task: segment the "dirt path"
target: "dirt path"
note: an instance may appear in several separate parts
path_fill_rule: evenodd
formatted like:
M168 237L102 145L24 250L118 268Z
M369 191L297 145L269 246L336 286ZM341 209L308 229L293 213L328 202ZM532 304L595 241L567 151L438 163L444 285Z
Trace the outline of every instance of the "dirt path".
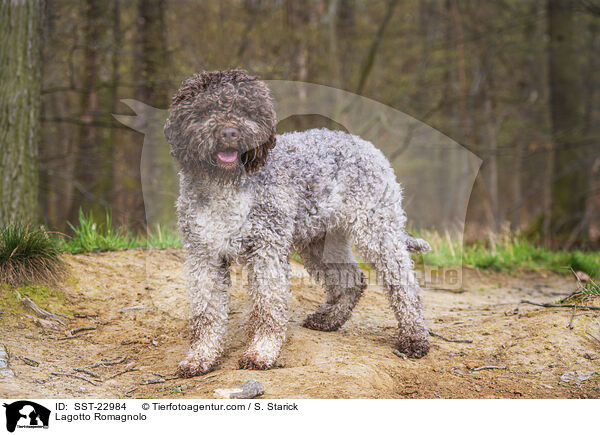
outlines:
M574 279L553 274L530 273L513 276L465 271L463 293L426 289L423 294L428 324L434 332L449 338L472 339L473 343L453 343L432 336L431 352L422 360L404 360L392 353L396 325L381 288L370 286L348 323L339 332L319 332L301 328L300 321L317 306L323 298L321 288L309 282L301 266L294 264L293 296L288 337L278 361L282 367L268 371L237 370L237 361L247 343L244 327L248 309L243 277L233 276L226 354L219 369L207 376L189 379L174 378L174 371L187 349L187 298L181 273L182 251L135 251L69 256L73 277L62 289L64 296L48 295L46 309L68 314L71 319L66 326L37 323L26 309L19 310L9 303L8 290L1 290L0 303L8 304L0 318L0 342L7 349L14 378L0 378L0 397L187 398L212 398L214 389L236 386L252 378L266 386L265 398L552 398L600 398L600 344L586 333L600 337L600 314L577 311L571 331L568 326L573 311L566 309L548 309L522 305L515 311L519 300L556 301L573 290ZM97 328L75 338L63 339L70 329L93 326ZM92 366L103 361L118 361L114 364ZM84 368L100 378L73 369Z

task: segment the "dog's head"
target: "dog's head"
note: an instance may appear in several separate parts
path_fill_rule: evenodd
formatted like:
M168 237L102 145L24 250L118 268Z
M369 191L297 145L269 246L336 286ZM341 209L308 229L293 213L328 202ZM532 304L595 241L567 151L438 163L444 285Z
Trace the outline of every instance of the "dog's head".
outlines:
M265 163L269 150L275 146L275 136L276 116L268 87L256 77L242 70L229 70L225 71L203 72L185 80L173 98L164 130L172 154L184 171L204 174L223 181L236 180L243 172L252 173Z

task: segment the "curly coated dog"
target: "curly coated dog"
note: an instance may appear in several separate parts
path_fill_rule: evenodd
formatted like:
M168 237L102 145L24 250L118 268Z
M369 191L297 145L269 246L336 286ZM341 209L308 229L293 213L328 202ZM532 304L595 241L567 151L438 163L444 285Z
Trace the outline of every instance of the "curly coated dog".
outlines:
M252 307L249 323L250 345L239 361L240 368L265 369L273 367L283 344L288 316L290 252L298 251L308 272L325 287L326 301L304 321L304 327L325 331L335 331L348 320L367 283L351 251L352 244L364 260L372 264L380 275L399 325L398 350L407 356L419 358L429 351L428 332L424 323L421 302L410 253L430 249L426 241L412 238L405 232L406 216L401 206L402 192L388 161L371 143L344 132L320 129L276 135L276 116L268 87L261 80L241 70L198 73L184 82L173 99L164 131L180 170L180 195L177 202L178 223L186 253L185 268L191 305L191 343L188 355L178 366L181 376L199 375L214 369L221 356L228 312L229 264L236 261L247 266Z

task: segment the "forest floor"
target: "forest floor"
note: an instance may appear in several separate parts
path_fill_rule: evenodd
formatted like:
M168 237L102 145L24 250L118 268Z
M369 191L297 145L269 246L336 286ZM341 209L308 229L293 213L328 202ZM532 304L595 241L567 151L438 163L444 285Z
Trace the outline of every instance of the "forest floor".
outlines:
M323 298L322 289L308 279L301 265L293 263L291 319L286 340L276 369L265 371L238 370L237 363L247 344L245 330L248 308L244 274L233 273L229 323L223 362L216 371L201 377L182 379L175 376L176 365L186 354L189 336L187 329L187 298L182 273L182 250L134 250L106 253L65 256L71 268L71 277L58 290L33 299L41 308L69 316L65 324L39 319L15 298L12 289L1 288L0 343L6 348L14 377L0 377L0 397L7 398L215 398L214 389L235 387L252 378L266 386L266 398L600 398L600 341L600 313L591 311L563 308L544 308L519 303L522 298L538 302L555 302L576 288L575 278L552 273L530 272L504 274L465 269L462 290L423 289L426 322L434 332L448 338L473 341L469 343L449 342L433 335L429 355L419 360L403 359L392 353L396 334L395 321L381 287L370 285L350 320L337 332L318 332L300 327L302 319L319 305ZM71 330L89 327L96 329L76 331L72 338Z

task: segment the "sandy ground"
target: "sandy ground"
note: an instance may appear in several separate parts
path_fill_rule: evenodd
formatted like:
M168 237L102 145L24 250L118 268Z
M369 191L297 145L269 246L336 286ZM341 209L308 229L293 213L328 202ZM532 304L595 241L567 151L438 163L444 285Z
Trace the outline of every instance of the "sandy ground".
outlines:
M0 316L0 343L7 349L14 378L0 377L0 398L64 398L214 398L214 389L233 387L253 378L265 385L267 398L600 398L600 343L588 334L600 337L600 313L577 310L569 330L572 310L519 305L521 298L550 303L571 292L576 285L573 278L549 273L527 273L512 276L465 270L463 292L425 288L423 294L427 324L435 332L447 338L470 339L473 343L454 343L433 336L430 354L419 360L402 359L393 353L395 323L382 289L375 285L370 286L348 322L338 332L319 332L300 327L301 320L318 306L324 296L320 287L310 282L301 265L293 264L291 320L278 368L267 371L237 370L237 362L247 343L244 324L249 309L243 278L236 268L231 292L230 319L223 361L219 369L203 377L184 379L175 377L176 364L185 356L188 343L186 294L181 269L183 253L177 250L157 251L134 250L113 253L67 256L73 275L61 288L64 297L49 297L45 309L68 315L67 325L37 321L30 310L6 310ZM70 329L96 327L70 339Z

